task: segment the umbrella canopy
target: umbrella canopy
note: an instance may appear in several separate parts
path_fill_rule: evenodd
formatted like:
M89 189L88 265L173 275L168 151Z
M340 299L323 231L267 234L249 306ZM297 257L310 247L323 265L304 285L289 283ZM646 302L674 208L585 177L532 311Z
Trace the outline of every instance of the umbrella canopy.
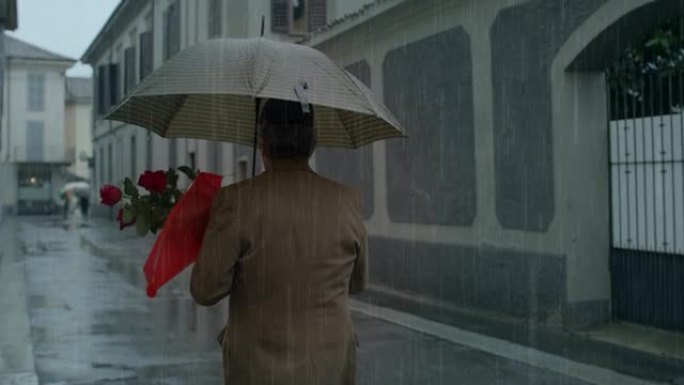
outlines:
M67 183L63 186L63 190L65 191L84 192L90 192L91 187L90 187L89 183L81 181L77 181L79 182L73 182Z
M318 145L348 148L356 148L380 139L406 136L397 120L361 81L338 66L321 52L306 46L270 41L264 38L242 39L212 39L191 47L179 53L150 75L121 103L106 118L140 126L168 138L196 138L252 145L254 141L255 118L255 99L277 99L310 103L315 106L315 125Z
M67 191L71 191L73 193L78 196L88 197L90 195L91 187L87 182L80 181L76 182L71 182L67 183L59 190L60 196L64 195Z

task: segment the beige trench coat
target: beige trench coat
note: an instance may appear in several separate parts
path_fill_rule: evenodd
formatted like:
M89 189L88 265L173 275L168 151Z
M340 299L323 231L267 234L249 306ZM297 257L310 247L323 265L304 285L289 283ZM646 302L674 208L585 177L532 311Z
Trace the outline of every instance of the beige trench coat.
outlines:
M272 169L254 178L221 189L214 201L210 220L199 257L192 270L191 293L197 303L208 307L230 294L229 319L222 340L224 363L225 383L235 385L270 384L306 385L310 384L331 385L355 383L357 344L348 306L348 295L363 290L367 277L366 246L367 240L361 214L360 195L357 191L316 175L306 163L292 160L274 161Z

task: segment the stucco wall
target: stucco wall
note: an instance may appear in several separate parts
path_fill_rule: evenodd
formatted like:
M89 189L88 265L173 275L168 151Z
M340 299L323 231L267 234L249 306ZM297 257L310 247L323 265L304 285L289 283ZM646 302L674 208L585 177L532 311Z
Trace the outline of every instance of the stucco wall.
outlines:
M27 144L27 121L38 121L43 123L44 154L47 160L64 160L65 139L64 120L65 93L64 88L64 72L67 66L57 65L44 65L24 62L20 63L10 59L7 68L9 80L6 85L10 94L5 111L8 115L8 133L10 137L7 144L11 154L10 159L25 158ZM28 111L28 73L44 74L45 78L44 89L44 110L37 112Z
M410 140L379 142L356 152L319 150L313 163L321 174L361 187L366 203L365 214L371 242L371 282L410 294L425 295L454 305L538 319L544 323L601 321L608 317L610 292L608 262L608 191L605 96L602 73L567 73L567 66L592 39L621 15L650 1L644 0L551 0L423 1L407 0L397 5L367 22L353 19L336 31L337 27L313 38L310 43L358 73L358 63L364 63L363 76L375 93L393 109L409 130ZM268 2L226 1L224 32L231 36L258 36L261 14L269 15ZM203 23L205 1L198 1L195 7L183 0L181 8L183 27L181 47L206 39ZM165 169L170 162L170 142L153 135L151 165L146 160L147 134L138 130L138 164ZM250 148L223 145L221 159L225 183L236 179L237 163L244 156L251 162ZM206 141L177 140L175 158L179 164L187 161L188 152L195 152L198 168L210 165ZM98 122L96 151L133 134L129 126ZM161 65L161 19L165 1L155 2L155 65ZM365 1L339 1L329 3L330 20L360 7ZM128 169L124 155L120 167ZM133 24L142 22L143 11Z
M81 160L79 155L84 154L88 157L92 156L93 147L92 132L92 107L90 103L68 103L65 108L65 124L66 142L68 147L73 147L75 155L75 162L67 169L72 173L81 177L89 179L90 175L90 171L87 160Z
M364 60L370 63L373 88L389 105L399 92L394 77L387 74L406 64L387 65L393 51L406 57L414 45L457 28L470 38L471 45L464 50L455 40L445 48L423 54L436 62L446 49L461 53L450 60L445 77L469 74L462 61L472 64L471 95L465 92L460 101L444 103L440 89L420 90L430 103L440 105L439 110L460 110L472 102L474 141L459 133L453 147L474 153L475 181L458 183L476 190L473 221L464 224L442 223L436 218L420 220L425 211L417 210L409 192L394 198L393 192L406 186L392 186L392 175L399 162L391 147L423 146L422 127L412 129L411 117L404 116L425 101L401 102L392 108L408 126L410 138L406 144L374 143L374 211L367 225L375 246L371 267L374 283L409 293L423 294L461 306L515 313L508 305L513 297L527 315L551 322L582 323L601 321L609 317L610 279L608 260L608 190L605 95L603 73L568 73L566 69L576 54L596 36L586 32L576 35L577 31L586 29L598 33L616 20L606 17L608 11L624 14L641 2L595 1L564 2L553 0L444 2L405 2L367 23L362 22L338 36L333 30L311 42L344 65ZM445 170L442 160L414 154L404 157L410 166L423 165L418 170ZM502 302L495 306L474 294L486 296L485 291L499 294ZM420 190L410 171L403 170L407 187ZM499 280L488 279L497 268L508 273ZM446 162L468 168L467 159L451 160ZM433 266L431 275L422 274L415 269ZM401 260L394 256L407 250L416 250ZM406 218L390 214L391 210L403 210ZM469 119L453 119L464 129ZM405 199L393 208L392 199ZM445 211L457 205L442 203ZM458 290L468 290L468 301ZM411 70L403 69L410 83ZM557 56L563 56L563 65L556 62ZM439 195L427 194L427 201ZM451 182L459 177L451 172ZM527 283L511 286L512 281Z

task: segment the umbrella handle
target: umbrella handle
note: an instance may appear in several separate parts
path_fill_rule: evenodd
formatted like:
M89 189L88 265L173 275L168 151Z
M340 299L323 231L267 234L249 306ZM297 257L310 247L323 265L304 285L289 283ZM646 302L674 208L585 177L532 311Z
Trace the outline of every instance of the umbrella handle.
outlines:
M256 176L255 175L256 169L256 153L258 134L258 125L259 111L261 102L261 98L256 98L255 109L255 117L253 146L252 169L252 177Z
M253 146L252 169L252 177L256 176L255 175L256 167L256 152L257 142L258 132L257 134L258 128L258 122L259 112L261 100L260 98L256 98L255 113L255 118L254 135ZM261 37L265 36L264 35L265 27L265 15L262 15L261 26Z

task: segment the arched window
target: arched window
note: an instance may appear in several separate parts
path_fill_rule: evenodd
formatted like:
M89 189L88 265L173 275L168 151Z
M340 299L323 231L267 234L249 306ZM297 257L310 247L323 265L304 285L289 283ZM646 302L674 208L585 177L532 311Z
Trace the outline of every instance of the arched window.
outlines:
M327 21L327 0L271 0L271 7L272 11L271 18L271 27L273 32L292 34L302 34L314 31L326 25Z

